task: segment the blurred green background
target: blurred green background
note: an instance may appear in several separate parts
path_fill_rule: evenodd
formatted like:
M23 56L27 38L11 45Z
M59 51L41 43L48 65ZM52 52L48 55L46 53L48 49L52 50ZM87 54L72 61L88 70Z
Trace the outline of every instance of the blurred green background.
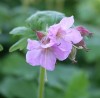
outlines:
M91 50L88 52L81 50L78 51L77 56L78 63L76 64L72 64L70 60L68 59L63 62L58 61L56 67L55 71L47 73L48 77L48 81L45 86L45 95L44 93L45 98L100 98L100 0L0 0L0 42L3 46L4 50L0 52L0 98L37 98L38 84L39 71L39 67L33 67L27 64L25 60L25 51L19 51L19 50L15 52L9 53L9 50L10 46L14 44L19 38L20 37L14 37L11 35L9 35L9 33L14 27L21 26L25 25L25 20L31 15L37 11L42 10L52 10L59 11L66 14L66 16L69 16L74 15L75 19L76 23L75 21L76 26L78 25L82 25L86 27L92 32L94 33L93 38L86 40L87 45Z

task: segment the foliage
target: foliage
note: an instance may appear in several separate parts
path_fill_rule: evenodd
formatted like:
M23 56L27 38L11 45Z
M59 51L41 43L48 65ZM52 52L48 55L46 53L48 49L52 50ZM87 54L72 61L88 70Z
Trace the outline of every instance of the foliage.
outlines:
M91 49L88 53L83 51L79 51L77 55L77 57L78 63L73 65L74 64L69 63L69 60L65 61L62 63L58 62L56 65L56 68L54 72L47 72L48 77L48 81L46 84L45 94L45 98L96 98L100 98L100 46L99 41L100 43L100 27L99 29L100 21L100 1L98 0L83 0L85 1L77 0L44 0L46 1L39 0L33 1L33 4L30 3L26 4L24 0L22 0L22 5L20 0L1 0L0 3L0 34L0 46L0 50L2 50L2 46L4 47L3 51L0 51L0 98L36 98L38 87L37 88L38 83L39 67L33 67L29 65L25 62L25 57L24 50L22 50L26 47L27 39L28 38L36 39L34 29L40 30L41 29L46 31L43 26L49 26L55 23L59 22L59 21L64 15L60 13L56 13L56 15L46 12L40 13L39 9L45 10L49 9L56 10L63 12L68 16L73 14L74 15L76 20L78 20L78 25L84 23L82 24L90 30L90 31L94 33L92 38L88 40L87 38L86 40L87 46ZM12 46L9 51L12 52L18 49L23 51L20 52L8 53L8 49L11 45L13 45ZM59 14L59 18L55 21L54 21L57 15L57 18ZM11 35L7 34L10 32ZM26 0L26 1L30 1L31 0ZM45 16L42 14L45 13ZM33 15L30 17L28 16ZM12 28L17 27L14 29ZM14 42L19 41L16 43ZM35 23L38 22L38 24ZM13 37L10 36L13 35ZM33 6L28 6L31 5ZM28 19L26 18L29 17ZM49 23L48 25L46 24Z

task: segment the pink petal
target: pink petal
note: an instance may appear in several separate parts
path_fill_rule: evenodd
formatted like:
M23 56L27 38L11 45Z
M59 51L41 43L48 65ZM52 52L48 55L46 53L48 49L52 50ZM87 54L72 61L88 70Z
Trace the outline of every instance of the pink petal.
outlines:
M35 49L31 51L29 51L27 52L26 57L26 62L33 66L41 65L40 64L40 62L39 61L42 50L40 49Z
M71 42L66 41L64 38L60 38L58 39L57 40L57 45L62 51L66 51L68 48L70 43L71 46Z
M41 66L50 71L53 71L55 67L56 59L55 55L54 54L51 50L47 49L46 48L43 52L42 50L42 53L40 57L40 62Z
M71 43L67 43L66 41L67 45L67 50L66 51L62 51L58 46L53 46L52 48L55 55L57 59L59 59L61 61L65 60L69 55L71 53L72 45Z
M67 17L63 18L60 22L60 27L61 25L62 30L66 30L70 28L70 26L71 28L74 22L74 19L72 15L71 17Z
M55 24L51 26L50 26L48 30L48 36L51 37L56 36L56 35L58 32L60 28L60 25L59 24Z
M27 48L29 50L37 49L41 46L40 45L39 41L28 39L28 43Z
M83 38L78 30L74 29L70 29L66 31L65 41L66 39L66 41L70 41L74 43L72 44L76 44L80 42Z

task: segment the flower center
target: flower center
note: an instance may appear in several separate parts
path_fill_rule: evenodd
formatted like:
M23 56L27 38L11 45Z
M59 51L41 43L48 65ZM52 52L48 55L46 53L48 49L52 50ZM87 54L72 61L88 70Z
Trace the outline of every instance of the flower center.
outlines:
M56 36L59 38L60 37L61 39L62 35L61 32L58 32Z
M41 41L41 43L45 45L49 43L50 41L50 39L46 37L43 37Z

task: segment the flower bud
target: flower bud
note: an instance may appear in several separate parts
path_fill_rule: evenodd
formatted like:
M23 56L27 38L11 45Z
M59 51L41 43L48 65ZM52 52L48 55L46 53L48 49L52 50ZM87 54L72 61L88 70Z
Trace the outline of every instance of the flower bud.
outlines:
M80 32L83 37L86 36L92 37L93 35L93 33L89 32L85 27L81 26L77 26L76 29Z
M37 36L40 41L45 35L46 34L42 34L44 33L40 31L36 31Z

